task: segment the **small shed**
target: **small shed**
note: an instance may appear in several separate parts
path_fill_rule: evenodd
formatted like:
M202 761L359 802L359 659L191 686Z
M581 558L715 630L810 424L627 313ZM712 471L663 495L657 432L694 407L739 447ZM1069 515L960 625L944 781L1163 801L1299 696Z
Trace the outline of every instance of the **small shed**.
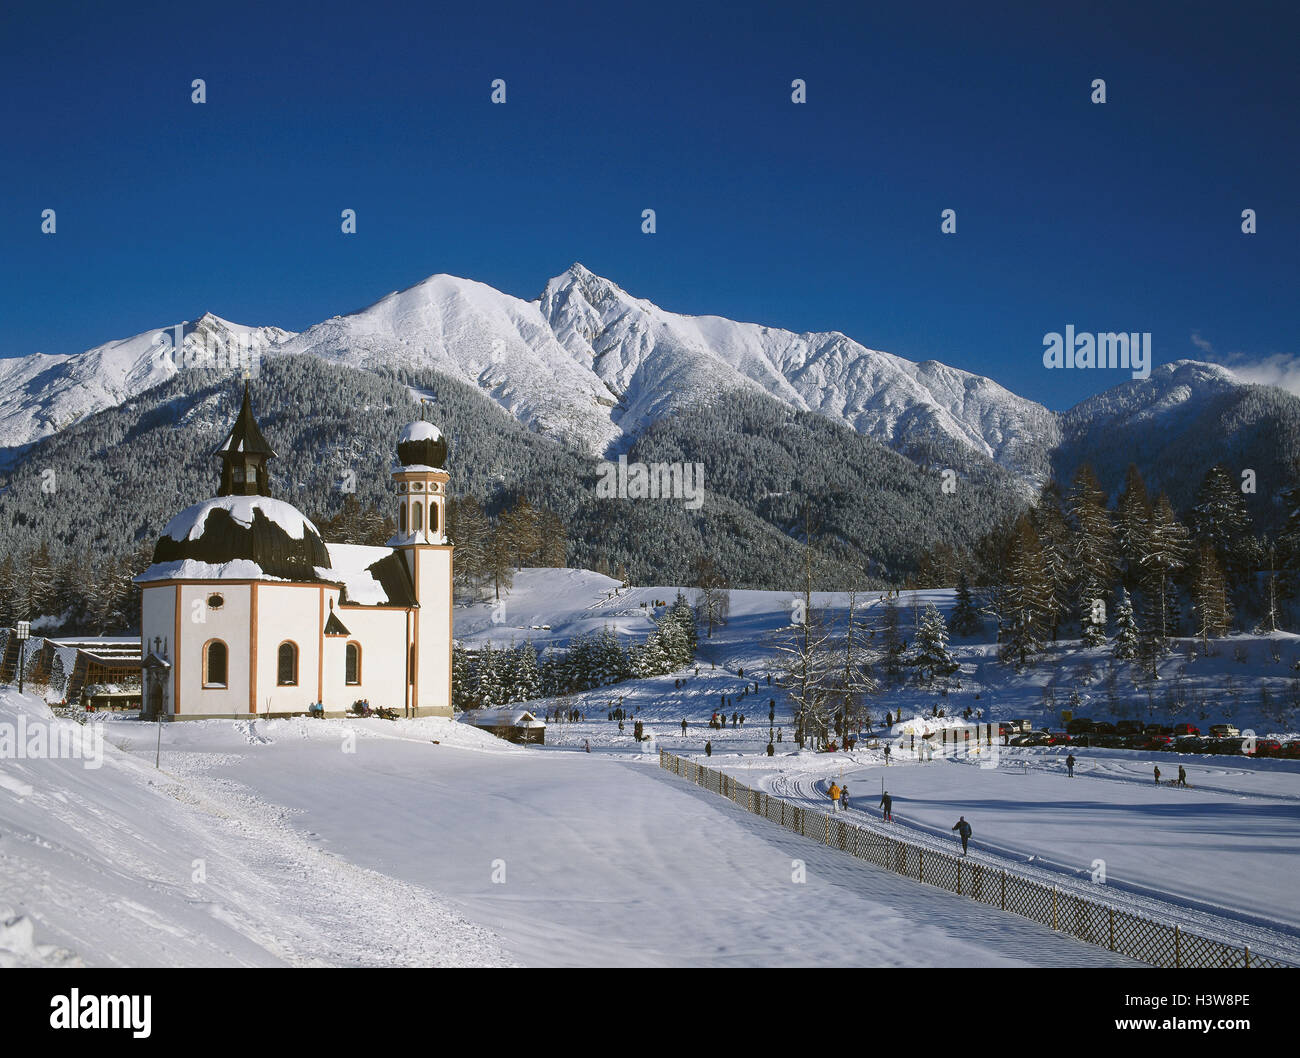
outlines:
M546 724L526 709L505 707L470 710L461 719L504 740L519 744L544 744Z

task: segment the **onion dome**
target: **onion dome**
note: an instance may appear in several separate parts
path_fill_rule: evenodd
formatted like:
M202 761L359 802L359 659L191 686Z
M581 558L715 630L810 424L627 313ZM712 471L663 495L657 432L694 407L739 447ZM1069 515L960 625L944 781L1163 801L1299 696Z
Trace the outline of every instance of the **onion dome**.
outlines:
M407 424L400 432L397 445L398 464L403 467L424 467L434 469L443 469L447 454L447 441L436 426L424 421L416 421Z
M155 547L151 571L156 577L172 576L184 579L203 579L207 577L264 578L301 581L321 581L316 567L328 568L332 562L316 527L291 504L265 496L222 496L197 504L179 513L167 524Z

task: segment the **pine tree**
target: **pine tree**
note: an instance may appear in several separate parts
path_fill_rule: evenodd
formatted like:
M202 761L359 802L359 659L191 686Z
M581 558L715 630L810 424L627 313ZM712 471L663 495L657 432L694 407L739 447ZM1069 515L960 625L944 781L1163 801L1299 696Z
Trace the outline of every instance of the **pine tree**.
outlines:
M1075 550L1058 487L1054 482L1048 482L1041 490L1036 504L1029 513L1041 549L1045 579L1042 601L1044 617L1050 628L1051 639L1055 641L1058 637L1060 625L1070 608L1070 598L1076 582L1074 560Z
M1143 478L1135 464L1130 464L1126 475L1125 486L1117 501L1115 516L1116 539L1124 565L1124 582L1126 587L1132 589L1142 585L1142 559L1149 549L1149 538L1153 513L1152 506Z
M1153 658L1164 652L1176 617L1174 602L1176 595L1174 580L1186 567L1189 554L1187 529L1179 522L1166 495L1162 493L1155 503L1140 564L1143 589L1147 599L1146 633L1147 639L1146 651Z
M979 614L975 606L966 572L963 569L958 578L956 593L956 603L949 621L949 629L952 634L958 636L967 636L976 634L980 630L981 624Z
M1231 617L1231 609L1228 600L1226 580L1212 544L1207 540L1202 543L1198 554L1194 578L1193 598L1198 617L1198 628L1196 633L1203 641L1205 651L1208 655L1208 638L1226 635Z
M1201 484L1191 516L1191 526L1196 539L1213 547L1220 566L1236 581L1244 572L1241 548L1250 526L1250 519L1241 493L1225 466L1219 464L1210 468Z
M1016 523L1008 553L1005 588L1002 602L1004 626L1001 631L1002 658L1021 669L1042 650L1050 633L1051 609L1047 602L1050 590L1044 557L1031 520L1023 515Z
M1077 471L1072 485L1069 503L1073 532L1072 557L1077 577L1081 633L1084 643L1095 644L1105 641L1105 621L1098 621L1099 612L1096 603L1109 597L1115 577L1114 556L1116 552L1115 537L1106 503L1106 496L1090 466L1085 463Z
M957 670L959 666L949 649L947 628L938 609L932 603L926 605L915 640L916 652L912 662L921 678L928 686L936 677L945 678Z
M505 542L517 569L533 563L536 559L541 548L542 540L538 515L526 497L520 495L511 509L500 516L498 529L504 533Z
M1140 637L1131 601L1126 590L1120 588L1116 610L1116 633L1113 644L1113 656L1118 659L1130 659L1138 657L1140 646Z
M454 575L456 592L464 598L477 599L481 594L483 585L489 576L492 527L478 499L471 495L449 501L447 515L447 533L455 546Z
M900 615L896 600L892 594L887 594L882 603L881 634L881 644L884 672L891 683L897 681L902 675L907 642L902 638L900 624Z
M500 600L502 589L510 590L513 579L513 568L511 562L511 544L509 530L498 523L490 537L486 571L488 579L493 586L496 600Z

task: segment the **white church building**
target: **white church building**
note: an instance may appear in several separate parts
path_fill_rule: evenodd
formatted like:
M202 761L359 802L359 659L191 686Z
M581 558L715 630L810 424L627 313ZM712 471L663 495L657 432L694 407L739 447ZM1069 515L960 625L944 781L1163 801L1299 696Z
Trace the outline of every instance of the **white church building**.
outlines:
M275 456L254 418L247 383L241 408L230 434L216 453L222 466L218 495L178 513L161 532L150 567L136 579L142 587L143 716L170 719L226 718L307 713L318 702L326 715L343 716L358 700L408 716L451 715L452 547L444 532L448 481L445 439L431 423L413 422L400 431L392 474L396 493L398 533L382 547L327 543L296 507L270 496L267 462Z

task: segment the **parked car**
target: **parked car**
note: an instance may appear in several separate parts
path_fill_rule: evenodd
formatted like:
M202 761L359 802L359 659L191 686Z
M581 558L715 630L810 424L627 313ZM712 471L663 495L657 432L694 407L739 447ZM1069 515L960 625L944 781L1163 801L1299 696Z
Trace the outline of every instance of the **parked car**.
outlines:
M1221 738L1212 738L1208 740L1209 745L1208 752L1216 754L1229 755L1241 755L1243 751L1241 738L1225 737Z
M1187 753L1191 753L1202 752L1205 741L1199 735L1184 734L1183 735L1175 736L1173 740L1173 748L1176 752Z
M1069 721L1066 725L1065 731L1071 735L1088 733L1092 731L1094 726L1092 720L1085 718L1077 718Z
M1292 740L1284 743L1282 749L1282 756L1288 759L1300 759L1300 740Z
M1150 737L1146 735L1137 733L1118 736L1120 748L1138 750L1146 748L1148 742Z
M1141 721L1127 720L1121 720L1116 725L1116 732L1121 735L1133 735L1142 734L1144 730L1144 725Z
M1058 730L1047 732L1049 738L1048 745L1063 745L1071 743L1071 735L1065 731Z
M1141 748L1152 751L1158 751L1173 750L1174 735L1156 734L1148 737Z
M1151 724L1144 727L1144 733L1148 735L1172 735L1176 733L1172 727L1165 725Z
M1214 724L1209 727L1209 735L1216 738L1226 738L1240 735L1240 730L1235 726L1228 724Z
M1174 725L1171 730L1174 735L1199 735L1200 731L1197 727L1189 723L1179 723Z
M1094 723L1092 727L1092 733L1099 735L1114 735L1118 733L1116 726L1108 722L1100 721Z
M1268 738L1255 738L1254 756L1259 757L1273 757L1282 755L1282 744L1279 740Z

